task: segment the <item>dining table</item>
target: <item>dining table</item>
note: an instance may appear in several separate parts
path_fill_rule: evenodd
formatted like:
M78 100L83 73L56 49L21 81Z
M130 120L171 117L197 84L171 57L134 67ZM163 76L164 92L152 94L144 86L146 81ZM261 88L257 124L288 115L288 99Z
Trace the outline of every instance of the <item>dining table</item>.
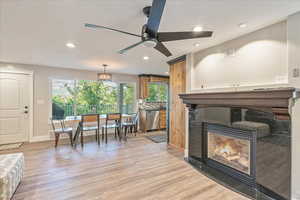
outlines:
M82 117L80 116L82 115L79 115L75 116L66 116L64 120L64 123L66 127L72 127L73 129L73 144L76 146L81 129L80 125ZM108 115L104 114L99 114L100 124L100 126L105 124L106 116ZM130 120L133 116L134 115L126 114L122 114L122 122L123 120L127 121ZM122 134L122 131L121 132Z
M66 118L64 120L65 123L73 123L71 122L75 123L77 122L77 123L81 121L81 115L76 115L78 116L66 116ZM133 116L129 114L122 114L122 119L128 120L129 119ZM107 114L99 114L99 119L103 121L104 120L106 119Z

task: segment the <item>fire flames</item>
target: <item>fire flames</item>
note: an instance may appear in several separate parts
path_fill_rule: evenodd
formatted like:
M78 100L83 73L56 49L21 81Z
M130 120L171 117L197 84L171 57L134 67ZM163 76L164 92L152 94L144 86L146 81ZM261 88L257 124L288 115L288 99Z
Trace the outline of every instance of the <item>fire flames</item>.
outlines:
M237 167L235 167L235 168L240 166L241 170L241 171L248 170L249 166L249 163L248 154L245 150L245 144L235 139L231 139L223 137L214 137L215 146L214 149L213 154L217 157L221 157L223 161L224 160L228 162L224 164L230 165L231 164Z

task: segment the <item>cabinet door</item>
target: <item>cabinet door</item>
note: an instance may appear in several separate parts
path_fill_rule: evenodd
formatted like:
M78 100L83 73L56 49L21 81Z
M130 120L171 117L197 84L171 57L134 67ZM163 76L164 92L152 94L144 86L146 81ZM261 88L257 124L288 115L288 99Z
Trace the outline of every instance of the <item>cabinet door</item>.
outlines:
M146 99L148 96L149 95L148 90L148 84L150 80L150 78L149 77L145 77L141 76L140 78L139 76L139 98L142 99Z
M170 131L169 129L170 137L170 144L178 148L183 149L185 148L185 114L186 116L185 110L185 106L182 102L178 95L186 92L186 63L185 61L181 61L174 64L170 65Z
M165 110L161 110L160 113L160 129L166 129L166 111Z

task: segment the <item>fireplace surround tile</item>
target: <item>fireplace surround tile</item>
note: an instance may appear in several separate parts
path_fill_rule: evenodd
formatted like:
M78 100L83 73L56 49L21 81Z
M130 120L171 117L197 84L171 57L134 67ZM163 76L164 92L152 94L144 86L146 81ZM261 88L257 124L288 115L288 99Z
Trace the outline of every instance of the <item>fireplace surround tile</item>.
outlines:
M289 199L290 183L290 170L291 166L290 153L291 144L289 134L281 134L290 131L289 126L282 126L282 131L276 131L273 128L271 133L267 127L272 125L269 124L263 128L253 128L245 127L245 124L249 125L249 121L244 123L240 121L238 123L244 126L240 126L232 125L236 122L233 122L231 126L227 123L224 122L229 120L224 118L224 121L208 119L205 118L205 115L199 116L200 112L210 112L211 109L200 108L190 112L189 145L189 161L193 160L201 163L201 169L212 176L216 180L221 181L224 185L228 185L236 190L251 196L252 198L261 199L263 195L255 192L260 189L268 194L264 196L276 197L276 199ZM212 161L207 159L208 144L207 133L209 129L209 126L221 127L221 130L229 130L232 132L236 131L238 136L243 137L243 134L254 135L255 145L255 158L251 158L254 163L252 176L250 177L242 173L239 175L234 172L237 170L231 170L232 166L222 169L223 163L219 164ZM253 122L256 126L261 125L266 123L266 120L260 120L263 122ZM247 108L239 108L244 111L240 113L248 113L244 110L250 110ZM277 121L276 120L272 122L274 127L274 123L276 126ZM240 117L245 120L245 115ZM257 185L262 185L258 189ZM232 108L224 108L229 110ZM277 181L273 181L275 177Z

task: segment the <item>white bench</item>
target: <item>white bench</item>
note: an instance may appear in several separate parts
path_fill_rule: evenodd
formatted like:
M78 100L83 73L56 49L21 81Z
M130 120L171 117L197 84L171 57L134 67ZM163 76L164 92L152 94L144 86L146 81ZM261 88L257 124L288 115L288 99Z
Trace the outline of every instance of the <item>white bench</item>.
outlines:
M16 153L14 154L10 154L0 155L0 200L10 200L12 197L22 179L24 170L24 158L23 153Z

